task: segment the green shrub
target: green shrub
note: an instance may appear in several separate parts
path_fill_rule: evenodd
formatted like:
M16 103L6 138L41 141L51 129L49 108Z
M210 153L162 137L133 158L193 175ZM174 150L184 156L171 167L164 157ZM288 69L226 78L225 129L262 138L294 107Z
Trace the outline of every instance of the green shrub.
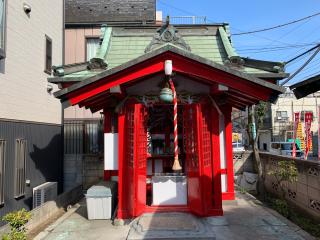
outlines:
M295 161L279 161L276 167L272 170L268 172L268 175L274 176L278 185L280 186L281 194L280 196L282 200L284 200L286 196L286 188L288 183L292 183L297 181L298 177L298 172Z
M8 222L10 226L10 233L7 234L2 237L2 240L25 240L27 239L26 234L26 230L25 226L28 221L29 221L31 217L31 213L24 209L20 209L22 210L12 212L5 215L2 219L4 221Z
M285 200L278 199L274 199L272 203L272 207L278 212L282 215L287 218L290 216L291 212L287 203Z

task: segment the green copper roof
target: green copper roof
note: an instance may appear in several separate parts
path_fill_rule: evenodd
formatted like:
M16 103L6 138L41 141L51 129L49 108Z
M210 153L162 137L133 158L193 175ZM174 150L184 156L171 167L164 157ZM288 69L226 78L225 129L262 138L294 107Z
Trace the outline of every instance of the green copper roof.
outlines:
M192 26L194 25L175 27L169 25L160 28L156 26L152 27L112 27L102 26L101 31L102 42L98 50L95 58L91 59L88 65L88 70L76 71L71 71L67 74L63 75L63 71L56 66L56 71L60 73L55 75L58 83L58 81L79 81L98 74L103 71L108 70L128 62L129 61L141 57L147 52L149 48L157 48L167 44L172 44L177 47L191 52L191 53L219 64L224 65L239 71L250 74L258 74L283 73L283 71L276 71L273 65L282 66L278 63L259 61L256 68L254 64L254 60L250 60L250 65L246 66L247 60L240 57L236 52L232 45L228 35L228 27L221 25L200 25ZM162 39L165 37L163 33L167 27L175 36L171 39ZM265 63L269 66L258 67ZM55 76L51 81L54 82Z
M115 36L111 38L110 47L106 57L106 61L109 63L108 68L110 69L117 66L136 58L141 56L144 55L144 51L146 47L150 42L152 40L152 36L126 36L128 37L120 36Z

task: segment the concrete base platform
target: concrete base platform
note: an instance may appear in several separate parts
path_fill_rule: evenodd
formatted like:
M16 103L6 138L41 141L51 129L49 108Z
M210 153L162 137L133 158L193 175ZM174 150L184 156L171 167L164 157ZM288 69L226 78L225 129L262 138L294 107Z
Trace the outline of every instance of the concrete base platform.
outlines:
M184 213L158 213L154 214L145 214L138 218L132 223L127 239L130 240L160 240L183 239L193 239L208 240L212 240L216 239L212 228L206 224L205 219L198 218L190 214Z
M149 239L153 240L157 239L161 240L174 239L205 239L228 240L314 240L314 238L292 223L272 210L266 207L250 195L238 193L236 202L223 202L224 216L215 217L199 218L187 213L168 213L146 214L136 219L129 224L125 222L119 226L114 226L111 220L88 220L87 216L86 201L81 201L79 209L70 215L69 212L53 224L36 239L53 240L127 240Z

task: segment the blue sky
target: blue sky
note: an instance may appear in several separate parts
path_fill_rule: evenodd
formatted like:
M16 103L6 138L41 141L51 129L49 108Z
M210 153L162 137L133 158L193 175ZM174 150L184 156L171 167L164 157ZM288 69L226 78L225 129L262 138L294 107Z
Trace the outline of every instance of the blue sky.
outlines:
M163 16L188 16L192 15L199 16L206 16L209 23L218 22L216 23L226 22L230 23L231 33L236 33L269 27L285 23L311 15L320 12L320 4L319 0L277 0L260 1L256 0L228 1L200 0L193 1L185 0L157 0L157 10L163 11ZM232 37L233 44L241 56L265 60L276 61L287 61L297 55L314 46L320 42L320 15L310 19L278 29L254 34L235 36ZM299 74L289 82L289 85L314 75L320 73L320 52L313 61ZM286 71L292 73L296 70L310 57L311 53L287 66Z

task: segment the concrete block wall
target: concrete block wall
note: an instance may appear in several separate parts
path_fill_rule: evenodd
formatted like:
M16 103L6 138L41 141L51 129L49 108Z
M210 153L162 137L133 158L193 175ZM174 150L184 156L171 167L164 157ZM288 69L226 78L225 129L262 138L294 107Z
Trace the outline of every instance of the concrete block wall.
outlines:
M103 180L104 172L104 164L103 155L84 155L84 159L83 164L84 164L84 168L83 185L84 189L87 189L94 184L102 180Z
M64 191L71 189L79 184L83 185L84 189L87 189L94 184L102 180L103 180L104 168L103 155L98 155L72 154L64 154Z
M244 152L234 152L233 155L234 173L235 175L239 175L243 173L244 172L254 172L253 164L252 151L246 151Z
M81 185L77 185L72 189L61 194L55 200L46 202L41 206L32 210L31 213L32 217L26 225L28 232L32 231L37 228L44 223L57 214L58 214L61 209L65 209L68 205L73 204L80 200L83 196L82 190L82 186ZM7 233L11 230L8 224L3 226L0 229L0 237L1 237L6 233Z
M75 154L65 154L64 157L64 181L63 185L64 187L64 191L67 191L73 188L77 185L83 183L83 155Z
M289 157L283 156L274 155L266 153L260 153L261 158L265 166L266 173L277 167L278 162L283 160L290 161L295 161L298 171L298 181L293 183L286 183L286 187L287 200L292 204L297 207L300 211L307 214L311 217L320 222L320 161L301 160ZM265 182L267 191L277 195L281 194L280 193L280 188L277 184L274 177L266 174L266 178Z
M57 214L60 209L66 208L69 204L74 204L78 201L83 197L82 189L82 185L77 185L77 186L70 190L65 192L58 196L56 200L47 202L41 206L32 210L31 212L32 216L31 220L28 223L26 227L27 227L28 231L30 231L36 228Z

